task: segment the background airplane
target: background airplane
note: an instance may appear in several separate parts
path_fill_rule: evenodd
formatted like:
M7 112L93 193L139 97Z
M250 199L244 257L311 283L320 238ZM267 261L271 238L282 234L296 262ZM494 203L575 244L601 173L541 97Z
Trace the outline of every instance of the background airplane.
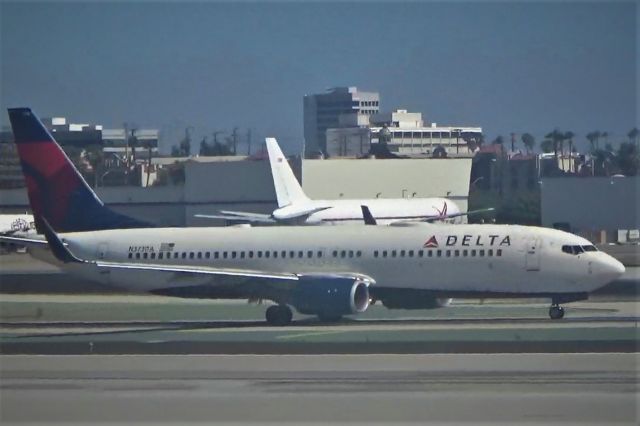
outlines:
M195 217L251 222L308 225L338 225L352 223L362 223L361 205L367 205L378 224L386 224L399 221L416 221L453 220L460 217L478 212L461 212L458 206L451 200L444 198L354 199L322 200L313 200L307 197L295 176L286 158L282 152L275 138L267 138L266 143L277 200L278 208L270 214L263 214L233 211L220 211L220 214L211 215L205 214L196 214ZM488 211L493 209L481 210Z

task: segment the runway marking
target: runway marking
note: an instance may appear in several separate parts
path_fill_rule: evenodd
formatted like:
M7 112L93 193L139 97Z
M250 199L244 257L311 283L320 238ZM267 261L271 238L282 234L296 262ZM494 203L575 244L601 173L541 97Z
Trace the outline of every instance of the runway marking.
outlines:
M345 330L338 330L322 331L303 333L296 334L292 334L277 336L276 339L292 339L304 337L313 337L322 335L339 334L351 331L347 329Z

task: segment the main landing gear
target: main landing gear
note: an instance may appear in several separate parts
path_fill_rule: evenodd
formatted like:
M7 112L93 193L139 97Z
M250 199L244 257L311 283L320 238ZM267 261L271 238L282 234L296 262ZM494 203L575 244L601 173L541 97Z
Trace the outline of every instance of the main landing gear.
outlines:
M561 319L564 317L564 309L560 306L559 305L554 303L549 309L549 317L554 320Z
M278 326L284 326L290 324L292 317L292 312L290 308L286 305L273 305L266 309L266 320L269 325Z

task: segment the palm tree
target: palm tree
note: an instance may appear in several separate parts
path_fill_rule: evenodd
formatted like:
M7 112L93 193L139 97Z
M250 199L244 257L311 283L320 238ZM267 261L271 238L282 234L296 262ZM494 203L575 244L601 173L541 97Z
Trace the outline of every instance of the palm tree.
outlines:
M554 157L557 165L558 159L558 148L563 148L562 143L564 135L560 130L556 128L550 133L545 136L545 138L549 139L553 142L553 147ZM564 172L564 163L562 163L562 168Z
M563 134L563 139L568 141L569 143L569 160L570 172L575 173L576 170L573 166L572 158L573 148L573 138L575 135L572 131L568 131Z
M535 139L532 135L528 133L525 133L521 135L521 139L523 143L525 146L527 153L528 153L532 152L535 145Z
M545 139L540 143L540 147L543 153L549 153L554 151L553 141L552 141L549 139Z
M633 129L629 131L628 136L631 142L637 146L638 144L638 136L640 136L640 130L637 129L639 128L634 127Z
M589 133L586 136L590 144L590 152L592 153L594 152L596 148L595 144L598 137L599 137L598 133L600 132L593 131Z

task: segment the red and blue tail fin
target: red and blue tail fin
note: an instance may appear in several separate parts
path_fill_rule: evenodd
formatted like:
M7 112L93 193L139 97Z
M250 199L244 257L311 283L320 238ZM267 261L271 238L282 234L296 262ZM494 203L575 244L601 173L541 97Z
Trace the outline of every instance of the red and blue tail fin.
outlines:
M44 228L40 218L45 218L55 232L70 232L112 229L149 227L154 226L118 213L105 206L93 191L46 128L30 108L14 108L8 110L15 141L27 185L29 200L35 218L37 231L42 233Z

